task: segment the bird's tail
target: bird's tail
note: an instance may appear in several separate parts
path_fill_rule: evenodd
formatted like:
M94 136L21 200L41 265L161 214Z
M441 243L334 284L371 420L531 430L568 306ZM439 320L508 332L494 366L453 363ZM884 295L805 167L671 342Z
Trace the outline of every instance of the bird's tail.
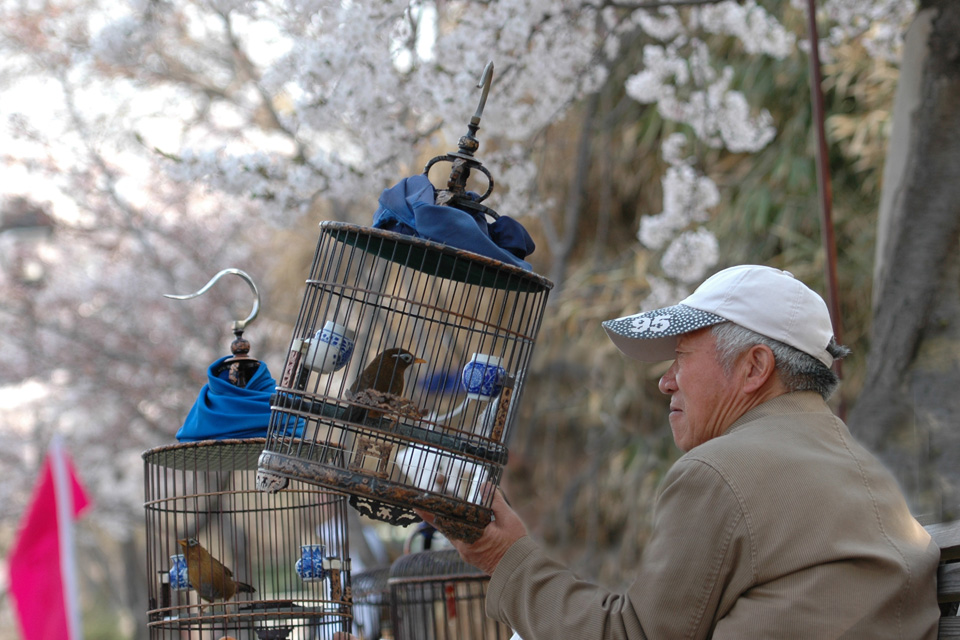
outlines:
M255 588L248 584L238 581L237 582L237 591L243 593L252 593L256 592Z

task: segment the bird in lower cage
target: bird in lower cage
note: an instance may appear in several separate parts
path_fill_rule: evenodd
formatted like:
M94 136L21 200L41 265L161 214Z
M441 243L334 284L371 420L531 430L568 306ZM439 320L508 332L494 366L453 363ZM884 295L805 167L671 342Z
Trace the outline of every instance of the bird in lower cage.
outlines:
M427 362L404 348L391 348L382 352L367 365L349 388L351 399L371 405L380 404L385 400L394 402L401 400L405 383L404 375L408 367L415 363ZM367 417L378 418L383 413L354 405L348 409L344 415L345 420L362 423ZM386 394L388 398L383 398L372 392Z
M194 538L177 540L179 544L183 549L186 560L189 583L202 599L211 602L218 600L225 602L230 599L237 593L252 593L256 590L250 585L233 578L232 571L215 558Z

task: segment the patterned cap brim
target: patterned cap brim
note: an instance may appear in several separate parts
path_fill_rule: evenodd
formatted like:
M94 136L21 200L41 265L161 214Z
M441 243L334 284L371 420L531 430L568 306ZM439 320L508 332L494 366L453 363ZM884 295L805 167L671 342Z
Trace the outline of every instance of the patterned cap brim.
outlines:
M615 319L604 321L602 325L613 342L628 357L647 362L654 362L674 359L677 336L726 321L724 317L681 304Z

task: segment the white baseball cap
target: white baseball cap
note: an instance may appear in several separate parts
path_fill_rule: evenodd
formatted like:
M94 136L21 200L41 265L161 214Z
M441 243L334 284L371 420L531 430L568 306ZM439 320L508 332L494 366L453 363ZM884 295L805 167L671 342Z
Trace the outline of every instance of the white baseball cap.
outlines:
M826 349L833 336L833 327L826 304L819 295L786 271L760 265L741 265L722 270L704 281L690 296L672 306L606 321L601 324L615 345L627 356L642 361L653 362L674 359L677 336L729 320L762 335L782 342L810 355L831 368L834 359Z

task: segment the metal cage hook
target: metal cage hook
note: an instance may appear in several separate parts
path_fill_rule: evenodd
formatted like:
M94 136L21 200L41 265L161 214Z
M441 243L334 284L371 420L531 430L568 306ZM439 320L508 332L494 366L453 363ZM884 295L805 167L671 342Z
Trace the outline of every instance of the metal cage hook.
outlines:
M493 61L489 61L484 69L480 80L476 86L482 88L480 101L477 109L474 115L471 119L471 123L478 124L481 118L492 82L492 78L494 69L494 65Z
M185 300L194 298L202 295L210 289L219 279L228 274L233 274L239 276L248 284L254 295L254 305L249 315L243 320L235 320L233 324L233 329L235 333L242 333L247 326L255 320L259 313L260 307L260 295L257 286L251 277L245 272L241 270L233 268L228 268L222 270L210 279L210 281L200 289L194 293L185 295L163 294L166 298L181 300Z

